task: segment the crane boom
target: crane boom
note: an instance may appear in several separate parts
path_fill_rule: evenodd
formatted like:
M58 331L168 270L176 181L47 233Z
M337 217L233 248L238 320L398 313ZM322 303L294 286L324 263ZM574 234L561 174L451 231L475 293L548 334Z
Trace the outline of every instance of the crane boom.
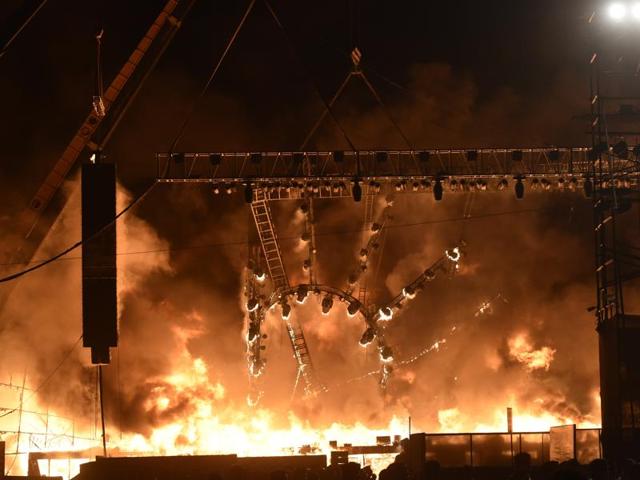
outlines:
M93 109L88 115L30 202L27 212L27 225L29 229L25 237L30 237L38 220L59 189L84 148L91 145L94 135L107 116L99 116ZM164 7L138 44L105 92L103 100L105 109L107 115L134 73L164 27L168 24L174 28L179 27L179 21L172 15L180 0L168 0Z

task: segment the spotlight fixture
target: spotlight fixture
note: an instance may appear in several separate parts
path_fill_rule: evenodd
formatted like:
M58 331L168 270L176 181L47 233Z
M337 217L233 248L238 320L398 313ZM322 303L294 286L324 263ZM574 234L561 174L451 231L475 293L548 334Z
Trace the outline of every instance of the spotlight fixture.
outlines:
M281 305L282 315L282 319L286 321L287 320L289 319L291 312L291 306L285 301L283 301Z
M352 195L355 202L360 202L362 198L362 188L360 184L360 181L356 176L353 181L352 191Z
M380 358L382 362L388 363L393 361L393 353L392 349L388 346L383 346L381 347L380 348Z
M253 312L257 310L259 306L259 302L257 298L253 297L252 297L248 299L246 306L248 312Z
M420 186L419 182L415 181L417 182L413 182L412 187L413 192L417 192L419 190Z
M220 186L216 184L217 185L214 185L213 189L213 193L215 194L219 194L220 192Z
M248 343L252 343L258 338L260 333L257 325L253 323L251 323L248 328L247 335L247 339Z
M231 184L227 184L225 187L225 189L226 193L230 195L231 193L232 195L233 191Z
M452 179L449 183L449 185L450 191L454 192L457 190L458 186L458 182L454 179Z
M559 189L563 190L566 186L565 180L563 177L559 177L557 183L558 190Z
M498 190L501 191L505 190L508 186L508 181L504 178L500 180L497 186Z
M303 304L305 302L309 292L307 287L303 285L299 286L296 292L296 300L299 304Z
M627 159L628 157L629 150L628 145L624 140L621 140L614 145L613 144L612 150L614 154L615 155L621 159Z
M359 343L362 347L366 347L372 343L376 336L375 329L371 327L368 327L362 335L360 341L359 339Z
M525 187L521 177L517 177L515 187L515 194L517 199L521 199L524 197Z
M531 189L534 191L538 190L540 187L540 182L537 178L533 178L531 182Z
M353 318L357 313L361 307L361 303L357 300L354 299L354 300L350 302L347 308L348 315Z
M219 153L211 153L213 154L209 154L209 162L211 166L215 167L220 165L222 161L222 155Z
M593 194L593 184L590 178L586 177L584 181L583 188L583 192L586 198L591 198Z
M256 270L255 268L254 273L255 277L258 282L262 282L266 280L266 272L260 267L256 267Z
M414 299L416 296L416 292L414 288L410 287L404 287L402 291L403 296L408 299Z
M551 185L549 181L546 179L544 177L541 181L541 185L543 189L547 191L551 189Z
M380 231L382 229L382 225L380 223L374 222L371 227L371 231L374 233L376 233Z
M435 183L434 188L433 186L434 199L437 201L441 201L443 197L443 188L441 180L438 178Z
M330 295L326 295L322 300L321 304L322 310L322 314L326 316L327 315L328 315L333 305L333 297Z
M572 192L576 191L578 185L578 181L576 177L571 177L569 181L569 188Z
M250 182L245 183L244 194L245 201L246 203L251 204L253 201L253 190L252 186Z
M392 319L393 317L393 310L389 307L384 307L379 309L378 314L380 322L381 321L388 321Z
M521 150L516 150L512 152L512 161L515 162L521 162L523 159L523 151Z

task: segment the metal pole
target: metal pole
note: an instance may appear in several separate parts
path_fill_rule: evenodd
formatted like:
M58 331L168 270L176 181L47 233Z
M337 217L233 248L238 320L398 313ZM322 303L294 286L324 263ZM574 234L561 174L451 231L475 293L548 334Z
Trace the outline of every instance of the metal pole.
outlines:
M99 386L100 408L102 434L103 454L106 458L107 454L106 440L105 421L104 413L103 390L103 384L102 365L98 365L98 380Z

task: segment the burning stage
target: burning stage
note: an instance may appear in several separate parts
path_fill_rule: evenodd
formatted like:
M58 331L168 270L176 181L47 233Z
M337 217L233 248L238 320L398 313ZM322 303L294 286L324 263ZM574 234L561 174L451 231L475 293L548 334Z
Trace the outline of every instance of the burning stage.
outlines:
M640 452L640 317L628 313L640 309L635 281L640 275L637 234L640 146L628 145L632 127L622 125L640 105L619 105L622 115L612 114L602 74L625 63L592 56L590 146L494 147L416 148L370 78L358 44L351 45L348 75L329 100L316 88L323 107L298 147L271 151L202 146L212 129L197 130L192 150L181 150L190 123L245 23L261 4L267 19L290 42L286 24L269 0L251 0L202 90L167 148L165 128L160 148L136 150L137 167L111 159L110 140L142 86L196 2L192 0L168 0L106 91L102 84L102 30L97 35L97 85L89 115L22 214L0 216L12 220L7 259L0 267L0 442L3 474L91 479L286 479L399 480L479 478L504 479L524 465L545 480L558 462L597 466L603 458L615 469ZM410 120L412 137L431 139L422 119L440 101L452 112L474 88L440 65L413 69L413 90L443 91L425 105L421 96L392 106ZM337 105L357 82L382 117L370 113L337 115ZM482 109L483 144L510 103L503 98ZM401 147L355 147L367 131L376 145L401 141ZM549 112L542 107L534 124L549 136ZM152 108L145 125L169 119ZM269 138L294 137L294 125ZM469 135L467 118L455 143ZM122 141L124 153L140 139ZM338 133L323 130L330 122Z

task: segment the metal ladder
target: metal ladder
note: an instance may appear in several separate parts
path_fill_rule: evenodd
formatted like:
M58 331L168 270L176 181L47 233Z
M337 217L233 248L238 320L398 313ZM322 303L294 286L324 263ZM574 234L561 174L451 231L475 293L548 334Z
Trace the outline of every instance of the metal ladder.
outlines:
M267 268L272 281L275 294L290 287L284 266L268 202L268 197L263 189L254 189L254 200L251 205L253 216L258 232L266 262ZM298 321L290 317L285 322L287 331L298 367L298 379L303 378L305 385L305 393L314 394L323 389L317 379L302 327Z
M363 187L364 205L363 238L368 235L373 223L374 207L376 196L372 194L369 190L370 187L367 185ZM365 272L358 284L358 299L362 305L366 305L367 283L368 272Z

